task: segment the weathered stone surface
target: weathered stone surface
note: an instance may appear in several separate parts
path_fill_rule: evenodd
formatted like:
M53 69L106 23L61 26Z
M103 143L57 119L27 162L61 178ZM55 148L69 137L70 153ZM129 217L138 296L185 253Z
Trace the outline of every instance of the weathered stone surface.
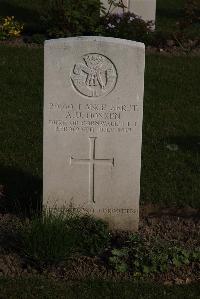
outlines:
M101 0L101 2L106 9L108 11L112 13L123 13L123 11L125 12L129 11L129 0L123 0L122 2L124 6L124 8L120 7L116 7L112 5L111 6L108 2L108 0Z
M44 204L49 207L70 207L99 217L109 222L111 229L128 230L132 231L137 230L139 215L140 172L141 158L142 126L144 68L144 44L112 38L96 37L78 37L46 41L45 46L45 75L44 98Z
M156 0L130 0L129 5L129 10L130 12L134 12L136 15L140 16L143 20L147 21L151 21L155 22L156 18Z

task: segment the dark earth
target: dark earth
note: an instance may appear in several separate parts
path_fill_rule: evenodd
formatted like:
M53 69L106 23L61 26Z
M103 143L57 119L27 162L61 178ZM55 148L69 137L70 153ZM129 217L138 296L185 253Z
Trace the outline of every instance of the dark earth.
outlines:
M0 276L14 277L27 276L40 276L70 281L90 279L117 280L128 280L134 278L128 273L118 273L110 268L98 257L93 258L81 256L71 258L66 262L62 262L55 265L41 266L29 258L20 254L18 239L16 233L16 229L20 222L20 219L13 215L5 213L0 215ZM157 206L149 205L141 206L140 219L140 223L139 234L146 239L149 240L156 237L161 240L169 241L176 245L192 250L200 246L200 209L185 208L181 209L173 208L161 208ZM200 282L200 262L193 265L185 266L178 268L170 269L170 271L160 274L152 274L145 280L153 281L165 284L187 284L193 282ZM127 233L114 233L118 235L118 239L126 237Z

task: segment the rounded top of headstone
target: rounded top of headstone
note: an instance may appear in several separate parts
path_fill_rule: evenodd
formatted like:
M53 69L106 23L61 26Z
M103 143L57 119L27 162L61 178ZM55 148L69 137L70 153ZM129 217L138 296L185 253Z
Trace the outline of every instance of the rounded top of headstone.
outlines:
M58 45L65 45L74 43L79 42L86 42L109 43L122 45L126 46L130 46L135 48L145 49L145 45L143 43L129 40L116 38L111 37L93 36L78 36L80 37L75 37L63 38L47 40L45 42L45 46L55 47Z

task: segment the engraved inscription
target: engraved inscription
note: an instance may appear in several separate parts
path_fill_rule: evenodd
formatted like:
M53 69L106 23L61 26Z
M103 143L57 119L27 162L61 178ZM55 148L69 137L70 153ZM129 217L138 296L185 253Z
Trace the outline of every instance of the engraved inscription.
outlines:
M116 84L117 80L117 72L115 67L111 60L103 55L95 53L91 53L83 56L82 58L82 62L75 64L74 68L71 75L71 80L75 89L81 94L87 97L94 98L107 95L113 90Z
M141 108L137 103L133 104L119 104L115 105L107 103L98 104L93 102L94 103L76 103L62 104L58 102L52 102L48 104L51 115L49 119L49 124L56 132L61 133L71 133L75 134L80 133L98 134L99 133L104 134L115 133L124 134L128 134L134 131L138 124L139 119L139 115Z
M126 214L139 214L139 210L138 209L128 208L102 208L96 209L92 208L76 207L70 207L68 210L72 212L83 212L91 214L110 214L115 214L119 215Z
M100 164L110 165L114 167L114 158L112 159L97 159L95 154L96 150L95 148L96 146L96 141L97 137L89 137L90 147L89 155L89 159L75 159L77 158L70 157L70 165L75 164L84 164L89 165L89 201L93 203L95 203L95 196L94 192L95 180L95 165Z

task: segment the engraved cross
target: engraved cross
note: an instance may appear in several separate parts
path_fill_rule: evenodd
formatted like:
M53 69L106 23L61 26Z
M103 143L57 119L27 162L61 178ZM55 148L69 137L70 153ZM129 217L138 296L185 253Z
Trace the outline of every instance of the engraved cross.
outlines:
M70 158L70 165L75 164L89 165L89 198L91 202L95 203L95 196L94 192L95 188L95 165L102 164L106 165L110 165L114 167L114 158L110 159L97 159L96 156L96 141L97 137L89 137L90 150L89 151L89 159L78 159L71 157Z

